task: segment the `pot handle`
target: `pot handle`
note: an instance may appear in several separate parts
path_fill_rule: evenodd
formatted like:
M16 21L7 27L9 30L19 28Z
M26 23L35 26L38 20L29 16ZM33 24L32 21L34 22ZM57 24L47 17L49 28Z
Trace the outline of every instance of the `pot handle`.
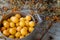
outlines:
M31 10L31 13L30 13L33 17L36 23L39 24L42 22L42 18L41 17L38 13L38 11Z
M37 13L33 15L34 18L37 23L38 24L42 22L42 19L39 14L37 14Z

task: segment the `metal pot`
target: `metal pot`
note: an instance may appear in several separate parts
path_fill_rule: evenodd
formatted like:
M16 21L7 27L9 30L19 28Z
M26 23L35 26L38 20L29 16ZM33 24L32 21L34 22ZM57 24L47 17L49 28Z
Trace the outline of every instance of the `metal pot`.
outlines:
M1 31L1 33L5 39L6 37L6 40L34 40L35 35L39 32L35 29L33 29L35 30L26 37L21 39L12 39L7 37L3 35ZM2 25L2 21L9 18L17 13L22 15L23 16L29 15L31 14L28 14L23 12L19 13L21 12L12 12L8 14L3 17L0 23L0 27L4 26ZM31 16L33 21L35 21L34 17L32 15ZM37 15L37 17L38 17L38 16ZM39 18L40 18L40 17L39 16ZM40 19L40 21L41 21L41 20Z

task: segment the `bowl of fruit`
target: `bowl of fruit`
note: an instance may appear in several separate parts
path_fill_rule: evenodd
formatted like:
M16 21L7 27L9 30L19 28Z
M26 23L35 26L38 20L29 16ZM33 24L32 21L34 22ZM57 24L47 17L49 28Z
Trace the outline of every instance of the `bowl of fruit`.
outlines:
M35 24L36 24L34 19L33 16L32 17L29 13L27 14L26 14L22 12L12 12L8 14L3 17L0 23L1 33L7 40L17 40L24 39L25 40L26 39L27 40L27 37L29 40L29 36L32 37L29 35L33 35L33 32L35 28Z

